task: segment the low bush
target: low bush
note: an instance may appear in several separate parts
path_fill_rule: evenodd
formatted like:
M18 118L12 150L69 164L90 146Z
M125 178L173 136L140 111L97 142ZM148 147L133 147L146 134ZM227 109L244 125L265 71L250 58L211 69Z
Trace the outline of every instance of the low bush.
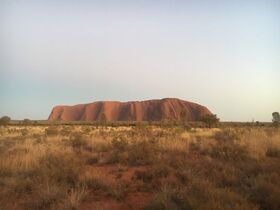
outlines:
M266 152L266 156L271 157L280 157L280 150L277 148L268 148Z
M82 135L78 133L74 133L76 134L71 135L69 140L71 144L71 145L73 148L74 149L78 151L79 151L84 147L87 145L87 141L85 137Z
M11 118L7 116L4 116L0 118L0 125L5 125L9 124L9 123L11 120Z
M45 129L45 134L48 136L55 136L59 134L59 132L58 128L54 126L51 126Z

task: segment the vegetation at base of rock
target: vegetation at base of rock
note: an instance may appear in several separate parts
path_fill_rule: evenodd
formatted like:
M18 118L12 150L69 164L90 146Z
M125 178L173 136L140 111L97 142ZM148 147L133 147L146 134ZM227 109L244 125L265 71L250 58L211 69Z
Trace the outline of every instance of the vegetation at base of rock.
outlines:
M208 114L203 116L200 118L200 121L204 122L207 126L209 128L210 128L218 124L219 120L219 118L217 118L217 115Z

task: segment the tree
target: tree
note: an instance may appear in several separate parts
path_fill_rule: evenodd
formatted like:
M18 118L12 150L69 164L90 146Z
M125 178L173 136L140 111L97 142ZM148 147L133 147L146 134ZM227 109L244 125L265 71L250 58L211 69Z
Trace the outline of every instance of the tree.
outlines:
M4 117L0 118L0 124L3 125L4 125L8 124L11 120L11 118L7 116L2 116Z
M191 130L191 127L188 123L188 116L187 112L188 113L186 109L183 109L180 113L180 117L181 123L184 129L189 130Z
M274 126L279 126L280 122L280 116L279 112L273 112L272 115L273 119L272 120Z
M208 127L210 128L217 124L219 122L219 118L217 118L217 115L208 114L203 116L199 119L207 125L207 127Z
M187 112L185 109L181 111L180 114L180 119L183 125L184 124L187 122Z
M102 112L100 116L100 120L101 124L106 124L107 120L107 118L104 112Z
M32 121L28 119L24 119L23 122L23 124L30 124L31 122Z

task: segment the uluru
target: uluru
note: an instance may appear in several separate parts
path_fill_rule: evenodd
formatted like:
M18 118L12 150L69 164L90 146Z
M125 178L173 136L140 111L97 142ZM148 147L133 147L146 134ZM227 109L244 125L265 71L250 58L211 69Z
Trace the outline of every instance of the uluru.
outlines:
M142 101L131 101L127 102L111 101L99 101L86 104L81 104L70 106L62 105L54 107L48 119L50 121L98 121L104 119L111 121L162 121L166 120L175 121L182 119L182 113L184 113L184 116L187 121L198 121L201 117L205 115L212 114L209 109L204 106L191 102L182 100L175 98L165 98L163 99L150 100Z

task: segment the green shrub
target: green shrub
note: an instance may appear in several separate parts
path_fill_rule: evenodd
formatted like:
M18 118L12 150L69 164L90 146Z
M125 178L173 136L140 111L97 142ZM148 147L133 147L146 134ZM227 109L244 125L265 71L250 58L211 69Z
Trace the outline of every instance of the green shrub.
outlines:
M216 115L212 115L208 114L209 115L205 115L200 118L200 121L204 122L207 126L209 128L210 128L217 125L219 121L219 117L218 119Z
M83 169L83 167L80 163L75 160L73 156L67 155L66 154L56 155L50 153L43 156L40 160L40 171L43 175L44 174L57 183L66 186L72 187L76 186L79 181L79 176Z
M22 137L23 136L27 136L28 134L28 129L22 129L21 132Z
M133 166L146 165L152 164L156 159L157 158L156 154L155 145L151 142L144 140L140 140L142 141L136 141L131 144L128 149L128 158L127 160L129 165Z
M167 165L159 164L161 165L156 165L149 169L150 170L141 171L139 170L135 171L135 175L134 173L135 178L143 181L147 183L149 183L154 180L152 179L157 179L164 178L168 176L170 172L170 170Z
M190 210L197 209L191 205L188 198L184 195L182 194L181 190L178 189L171 186L166 185L162 187L161 188L159 192L156 196L154 200L145 206L142 210L164 210L168 209L177 210Z

